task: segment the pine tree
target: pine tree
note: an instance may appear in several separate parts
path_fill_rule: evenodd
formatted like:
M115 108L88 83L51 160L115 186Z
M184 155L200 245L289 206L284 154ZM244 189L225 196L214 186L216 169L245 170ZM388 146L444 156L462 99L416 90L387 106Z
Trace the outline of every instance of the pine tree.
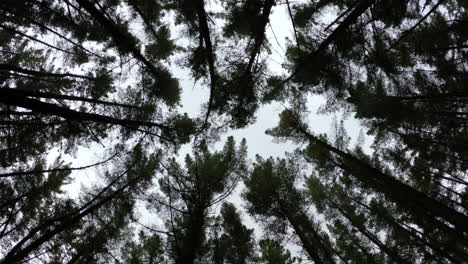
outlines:
M293 264L295 260L295 259L291 257L289 250L285 250L279 243L273 240L265 239L260 241L261 255L261 263L270 264L276 263L281 264Z
M218 264L224 263L229 264L240 264L251 263L256 260L256 242L253 234L253 230L246 227L242 222L241 216L234 205L230 203L224 203L221 209L221 214L215 221L215 225L219 226L219 231L217 227L213 231L213 235L209 243L212 253L212 262Z
M313 263L461 263L468 259L467 98L468 18L466 1L385 1L381 0L329 1L222 0L213 2L200 0L2 0L0 4L0 263L297 263L299 259L284 238L290 234ZM215 143L230 129L239 129L255 123L257 110L273 102L284 106L278 126L266 132L278 140L289 140L298 146L295 152L276 159L259 157L251 164L248 159L245 140L237 146L230 136L221 150L215 151ZM281 8L288 15L291 37L287 39L282 65L286 73L277 75L270 62L271 56L281 45L270 20ZM181 112L182 84L188 77L209 93L202 101L199 115ZM317 113L335 117L331 133L318 135L308 120L310 95L319 95L327 100ZM370 137L359 136L357 146L351 147L343 120L353 115ZM87 182L75 198L63 190L84 172L97 175L97 182ZM97 147L104 149L105 158L78 166L68 160L80 160L79 152L94 153ZM255 226L246 225L244 209L266 230L261 239L254 237ZM237 186L246 187L242 191L245 202L220 203L238 191ZM183 165L178 158L184 144L193 150Z
M318 166L319 170L328 171L332 178L340 177L336 170L343 172L343 181L348 182L348 188L360 187L378 193L396 205L413 221L427 232L433 233L436 226L437 233L442 232L435 236L431 235L429 240L433 239L436 245L445 243L447 233L451 233L447 237L458 238L456 244L452 241L447 244L445 250L450 251L459 258L464 255L463 250L466 246L466 235L463 225L466 215L448 206L442 202L432 198L393 177L376 161L372 163L370 159L358 151L357 155L337 148L328 143L326 138L313 135L307 131L307 126L300 121L295 113L288 109L282 113L279 126L269 131L273 136L291 138L298 140L304 140L309 142L307 153L309 160ZM346 212L336 203L334 206L343 216ZM435 215L452 223L454 227L439 220ZM449 259L454 257L448 255ZM361 225L359 228L364 231ZM348 214L348 219L352 217Z
M169 218L166 220L170 235L168 240L171 248L171 257L175 263L194 263L206 254L207 234L207 227L213 221L210 217L211 208L225 199L234 189L245 171L246 146L245 139L237 148L233 138L229 136L221 152L211 152L206 144L195 147L193 156L187 155L185 159L185 168L178 164L175 159L169 159L168 164L164 166L166 176L158 181L164 196L158 195L149 195L150 202L161 207L169 212Z
M125 224L125 219L132 212L135 195L142 191L145 185L150 182L158 165L157 157L153 155L147 157L141 146L137 146L134 151L124 158L121 165L121 171L106 174L105 176L109 182L105 187L97 188L90 197L83 196L84 200L79 204L70 199L65 199L52 195L53 200L48 199L43 202L48 206L37 206L38 208L49 211L36 212L28 219L25 227L21 229L15 226L12 230L21 232L17 234L10 234L3 238L8 250L1 263L15 263L23 260L33 252L38 250L46 244L54 243L56 238L63 239L73 247L79 238L76 234L71 236L66 234L72 231L84 232L88 227L92 229L86 234L92 234L92 230L96 228L103 228L100 232L105 232L107 228L117 228L113 232L118 232ZM94 214L98 219L97 224L92 221ZM85 250L86 247L77 249L77 251ZM108 212L104 209L109 205ZM101 245L93 250L98 250ZM87 240L88 246L92 246Z
M296 179L299 175L297 164L290 160L281 159L276 161L271 158L264 160L257 156L255 167L251 175L244 180L247 189L243 196L248 202L248 210L250 214L260 217L265 223L270 223L270 228L277 228L289 224L299 239L302 246L309 256L309 259L317 263L335 263L331 247L328 242L325 236L313 222L307 214L305 210L305 203L303 195L294 185ZM276 229L275 232L281 232L281 230Z

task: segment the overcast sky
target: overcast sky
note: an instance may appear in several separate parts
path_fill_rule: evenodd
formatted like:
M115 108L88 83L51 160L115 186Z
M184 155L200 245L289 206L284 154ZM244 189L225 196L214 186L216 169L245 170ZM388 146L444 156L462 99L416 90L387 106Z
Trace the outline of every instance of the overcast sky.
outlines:
M217 149L221 148L228 136L234 136L237 143L243 138L247 139L248 155L251 160L258 154L265 158L272 157L283 157L285 152L290 152L299 147L289 142L281 143L274 143L273 138L265 134L265 130L276 126L279 119L279 114L284 108L281 104L276 103L260 106L256 116L257 118L254 124L242 129L228 131L217 144ZM284 62L284 52L286 45L286 38L292 39L293 35L292 26L286 4L273 7L273 13L270 17L270 23L271 27L267 26L266 32L268 40L272 46L268 61L269 69L277 74L286 73L280 64ZM190 113L192 117L199 114L201 104L206 102L209 95L207 85L194 84L187 71L182 80L183 91L181 111ZM316 114L318 108L325 103L325 99L321 96L309 96L307 105L310 112L308 119L308 124L314 133L330 133L335 114L327 115L322 115ZM257 238L260 238L262 234L262 228L247 215L242 205L244 202L240 196L243 190L243 184L240 184L233 195L230 196L227 200L238 205L238 209L243 212L244 223L250 228L254 228ZM355 144L357 138L362 128L358 120L354 119L351 114L345 121L345 127L351 139L351 147ZM190 151L190 146L187 146L182 149L180 158L181 162L184 155ZM369 147L370 141L368 136L366 141L365 148L369 151ZM287 247L293 251L297 252L298 248L291 245ZM336 117L340 120L342 113L336 113ZM335 18L331 16L324 19L330 21Z
M274 127L278 122L278 114L285 108L277 103L261 106L256 115L256 123L243 129L233 130L222 136L220 141L216 144L215 148L220 150L228 136L234 136L237 143L244 137L247 141L249 158L253 160L254 156L258 154L264 158L284 156L284 152L292 152L297 146L290 143L274 143L273 138L265 134L265 130ZM276 73L285 73L281 66L283 61L286 44L286 38L292 39L292 25L288 13L286 5L278 5L273 8L273 13L270 17L270 25L266 31L267 37L272 47L272 52L269 56L268 62L270 70ZM182 87L181 105L180 112L187 112L192 118L200 115L201 105L207 102L209 95L208 86L201 82L195 83L187 71L172 64L172 68ZM308 101L309 114L308 123L314 133L330 133L334 115L316 115L317 110L326 101L320 96L309 96ZM67 157L66 160L73 162L73 166L79 166L88 165L106 158L105 148L98 144L92 144L91 150L83 148L79 150L76 157ZM88 185L96 180L96 173L106 167L76 171L72 173L74 181L65 188L66 192L77 198L81 184ZM248 217L242 207L243 202L240 196L243 186L242 183L228 200L235 203L243 213L245 224L250 228L254 228L258 239L261 234L261 227ZM361 128L358 121L351 116L346 119L345 127L351 138L351 143L353 146ZM139 204L142 223L149 225L156 224L162 228L162 223L153 216L146 213L142 204ZM191 152L191 147L189 143L180 149L178 160L182 162L184 155ZM179 37L176 31L172 35L182 41ZM52 152L50 158L55 156L60 152ZM336 117L340 118L341 114L337 112ZM369 151L369 139L366 146ZM332 20L332 15L327 20ZM220 203L215 210L219 209ZM288 247L294 250L293 246ZM213 6L214 9L219 7Z

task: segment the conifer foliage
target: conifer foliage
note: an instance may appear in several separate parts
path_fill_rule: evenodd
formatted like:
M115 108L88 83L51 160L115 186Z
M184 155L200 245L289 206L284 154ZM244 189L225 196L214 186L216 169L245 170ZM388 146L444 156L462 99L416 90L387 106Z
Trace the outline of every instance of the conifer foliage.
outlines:
M393 1L377 0L296 0L1 0L0 5L0 264L31 263L169 263L184 264L207 263L221 264L368 263L466 263L468 254L468 3L462 0ZM271 124L266 134L277 142L287 142L297 149L280 157L249 156L247 141L228 136L257 122L257 110L271 103L283 107L277 124ZM283 48L272 24L273 15L281 13L290 33ZM310 117L315 114L335 119L328 134L319 134ZM362 131L356 141L348 135L345 119L353 116ZM272 68L272 54L283 50L282 74ZM310 96L321 96L325 102L316 114L310 111ZM183 100L183 93L191 89L202 89L206 97ZM180 111L185 104L201 104L199 114ZM264 131L257 131L257 137L265 137ZM197 86L186 87L188 79Z

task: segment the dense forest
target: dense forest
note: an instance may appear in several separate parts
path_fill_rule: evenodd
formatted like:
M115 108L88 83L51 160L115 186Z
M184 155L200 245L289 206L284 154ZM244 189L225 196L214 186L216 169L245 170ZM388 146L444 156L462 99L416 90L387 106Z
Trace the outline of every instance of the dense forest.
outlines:
M0 263L123 263L232 264L255 263L280 264L311 263L468 263L468 2L464 0L338 0L0 0ZM248 140L240 140L226 134L255 124L259 109L270 104L280 104L283 111L267 131L256 131L259 137L270 137L274 142L291 144L295 149L277 157L248 156ZM337 119L329 133L319 133L310 120L312 113L307 101L312 95L324 98L319 115L332 116L338 114L358 119L364 133L352 142L343 121ZM282 73L272 70L270 60L278 41L266 35L274 12L282 10L287 14L282 22L290 31L283 54ZM206 97L183 103L180 96L186 89L205 89ZM98 148L102 150L93 164L76 165L84 153L91 155ZM200 102L200 114L182 112L182 105ZM84 170L96 180L78 181ZM66 186L76 186L73 196Z

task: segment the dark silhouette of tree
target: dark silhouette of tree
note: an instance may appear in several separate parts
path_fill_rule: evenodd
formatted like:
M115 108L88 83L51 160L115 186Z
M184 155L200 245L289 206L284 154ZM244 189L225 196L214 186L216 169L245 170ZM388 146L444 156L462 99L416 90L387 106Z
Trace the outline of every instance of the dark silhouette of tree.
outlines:
M251 175L244 180L247 189L243 197L249 202L248 207L249 214L261 216L265 222L271 222L272 228L287 224L290 224L293 230L301 242L302 246L309 256L311 260L317 263L335 263L329 243L325 236L312 221L305 211L305 201L302 193L295 188L294 184L295 180L298 176L298 167L290 160L278 160L276 161L271 158L267 160L263 160L258 156L255 167Z
M210 245L213 263L237 263L241 264L246 263L250 263L256 260L256 255L255 248L256 242L253 234L253 230L246 227L242 222L241 216L234 205L230 203L224 203L221 209L221 215L215 220L216 225L220 227L214 229L212 238L210 240Z
M168 164L164 166L166 176L158 181L164 196L158 195L150 195L150 201L157 204L169 212L168 226L170 235L169 240L171 256L176 263L194 263L201 258L206 252L207 239L206 234L207 227L210 223L210 211L213 206L227 198L237 185L241 175L245 174L246 168L245 160L246 156L246 144L244 140L237 148L233 138L229 137L221 152L211 152L205 143L195 148L193 156L187 155L185 159L185 168L178 164L175 159L169 159Z
M71 243L72 247L80 237L75 235L70 237L63 234L75 230L84 231L91 228L86 234L92 236L93 232L110 232L107 228L114 228L115 232L119 231L133 209L134 197L146 183L150 182L158 165L157 157L153 155L146 157L140 145L132 153L125 157L123 171L105 175L110 182L103 188L97 188L96 193L88 197L84 197L82 204L76 204L73 200L60 198L50 190L45 189L45 196L42 201L34 197L29 197L37 202L44 203L44 206L36 205L28 215L21 212L25 209L19 203L28 198L27 196L15 200L12 206L19 206L18 211L13 207L11 211L16 213L8 224L12 226L10 233L4 234L4 238L11 240L4 245L11 245L1 263L16 263L25 259L33 252L37 252L45 244L55 243L54 238L64 235L58 239L63 239L67 243ZM88 254L89 247L96 251L106 243L104 237L100 244L96 241L97 245L86 244L76 249L78 255L71 257L84 257L80 254ZM48 178L48 180L55 179L55 188L60 187L65 177L69 175L69 171L55 173L63 178ZM90 219L93 215L98 218L97 223ZM47 188L54 188L49 182ZM111 239L115 233L106 238ZM93 255L100 252L91 251ZM32 205L26 203L27 207ZM38 209L47 211L36 211ZM110 208L105 208L111 204Z
M419 1L349 0L330 1L218 0L4 0L0 2L0 263L298 263L305 257L312 263L462 263L468 259L468 87L468 12L466 1L444 0ZM245 140L237 146L230 136L221 150L215 145L224 134L254 124L258 108L273 103L284 106L278 125L266 132L277 141L287 141L298 146L294 152L278 158L248 160ZM333 117L330 133L318 135L310 119L309 98L317 94L326 100L317 113ZM200 103L200 113L182 113L181 97L188 78L210 94L187 103ZM271 18L282 11L292 38L282 48ZM357 144L347 133L347 118L351 116L362 125ZM98 153L103 158L75 166L83 154ZM283 73L278 73L272 54L283 56ZM193 151L182 163L178 155L188 147ZM292 249L291 244L298 243L301 252ZM95 176L95 182L80 175ZM236 199L241 192L244 200Z

